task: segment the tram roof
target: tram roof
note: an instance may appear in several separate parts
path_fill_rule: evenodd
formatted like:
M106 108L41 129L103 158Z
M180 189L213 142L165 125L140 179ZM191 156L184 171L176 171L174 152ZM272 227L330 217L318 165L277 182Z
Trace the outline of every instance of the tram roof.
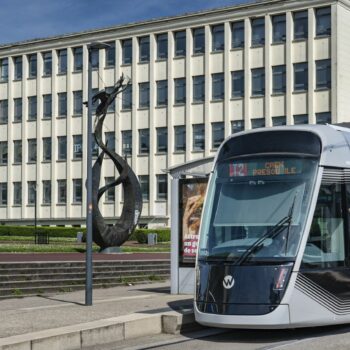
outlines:
M259 128L238 133L229 136L222 144L217 153L214 163L214 165L223 145L229 140L233 138L248 134L282 131L305 131L317 135L321 142L321 149L320 165L325 166L333 167L350 168L350 123L345 123L341 124L311 125L306 124L304 125L284 126L263 128Z

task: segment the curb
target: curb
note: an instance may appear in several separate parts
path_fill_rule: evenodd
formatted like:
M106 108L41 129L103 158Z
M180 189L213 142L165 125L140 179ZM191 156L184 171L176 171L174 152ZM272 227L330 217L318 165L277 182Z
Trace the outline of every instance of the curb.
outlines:
M163 333L172 334L177 334L185 327L187 328L195 325L194 315L192 311L179 312L175 311L170 311L163 313L147 314L137 313L80 324L52 329L4 338L0 338L0 350L79 350L98 345L107 344L149 335L155 335Z

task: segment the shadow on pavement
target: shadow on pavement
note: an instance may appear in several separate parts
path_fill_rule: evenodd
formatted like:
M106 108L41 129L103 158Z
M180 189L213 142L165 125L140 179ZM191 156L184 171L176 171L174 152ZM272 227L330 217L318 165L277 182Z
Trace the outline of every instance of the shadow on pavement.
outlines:
M67 300L65 300L53 297L41 295L37 295L38 298L41 298L49 300L56 301L64 303L73 304L81 306L85 306L85 304L83 303Z

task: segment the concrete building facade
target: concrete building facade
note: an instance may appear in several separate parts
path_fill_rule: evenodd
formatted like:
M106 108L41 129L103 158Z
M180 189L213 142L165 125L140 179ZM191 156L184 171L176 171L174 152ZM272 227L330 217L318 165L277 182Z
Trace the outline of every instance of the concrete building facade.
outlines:
M213 155L223 139L232 133L257 127L304 123L349 122L348 105L350 98L350 0L267 0L253 3L79 33L0 46L0 223L32 224L36 211L39 224L62 225L80 225L85 223L85 189L87 110L81 103L87 99L88 44L96 41L108 43L110 48L97 50L92 56L94 91L112 87L122 73L131 79L131 88L118 97L107 116L105 124L105 136L118 153L125 155L141 181L144 199L141 224L158 225L170 225L170 202L169 179L164 170L181 163ZM102 212L111 224L120 215L123 202L122 189L118 188L108 192L101 201ZM110 160L105 158L101 185L118 175Z

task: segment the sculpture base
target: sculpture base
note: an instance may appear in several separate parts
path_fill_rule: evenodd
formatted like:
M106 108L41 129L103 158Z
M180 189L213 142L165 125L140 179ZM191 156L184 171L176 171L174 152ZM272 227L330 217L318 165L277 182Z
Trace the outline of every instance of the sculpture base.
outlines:
M120 247L108 247L106 248L101 248L99 252L99 253L108 254L115 254L120 253L122 252Z

